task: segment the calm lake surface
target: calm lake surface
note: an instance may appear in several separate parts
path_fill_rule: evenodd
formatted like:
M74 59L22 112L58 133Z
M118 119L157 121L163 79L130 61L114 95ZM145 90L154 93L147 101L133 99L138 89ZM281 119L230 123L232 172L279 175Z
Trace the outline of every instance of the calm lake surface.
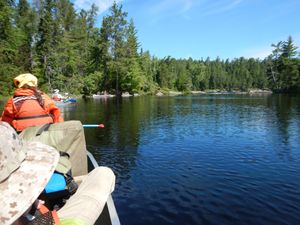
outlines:
M99 164L111 167L117 176L116 189L113 196L122 225L207 224L300 224L300 97L278 95L260 96L238 95L201 95L199 96L169 97L136 97L124 98L117 102L116 98L79 100L76 105L67 105L62 108L65 120L81 120L83 124L94 123L105 123L105 129L86 129L86 138L89 149L94 155Z

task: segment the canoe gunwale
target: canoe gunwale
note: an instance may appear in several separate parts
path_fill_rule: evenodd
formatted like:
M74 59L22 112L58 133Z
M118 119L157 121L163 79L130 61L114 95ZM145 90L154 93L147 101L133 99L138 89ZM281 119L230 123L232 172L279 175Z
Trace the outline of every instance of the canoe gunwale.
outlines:
M112 196L110 195L107 200L106 205L108 209L110 220L111 224L114 225L120 225L120 221L114 204ZM89 151L87 151L87 156L94 169L95 168L99 166L97 162L93 156Z

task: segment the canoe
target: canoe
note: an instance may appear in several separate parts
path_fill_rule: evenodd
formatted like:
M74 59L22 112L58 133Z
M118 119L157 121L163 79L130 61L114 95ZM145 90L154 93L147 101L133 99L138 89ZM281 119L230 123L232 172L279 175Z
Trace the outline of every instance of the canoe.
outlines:
M56 204L61 207L64 201L62 198L65 196L65 192L64 188L66 184L64 178L61 179L62 175L60 174L54 174L51 179L52 182L49 182L45 189L46 194L43 193L40 197L40 198L48 203L48 207L52 208ZM116 209L111 195L109 195L107 202L106 202L100 215L94 224L97 225L120 225L120 223ZM99 166L98 165L95 159L91 153L87 151L87 159L88 173L94 169ZM50 185L48 184L51 183ZM58 191L56 190L59 189Z
M96 222L95 225L120 225L120 221L116 210L112 196L110 195L102 212ZM90 152L87 152L88 164L88 172L92 171L95 167L98 167L98 163Z
M76 135L75 145L67 147L69 159L69 163L60 165L66 165L66 169L70 170L68 166L72 166L72 174L76 183L76 176L80 187L80 176L86 175L99 166L92 154L86 149L85 139L81 122L79 121L65 121L67 122L51 124L51 127L43 125L40 127L30 127L22 132L19 136L25 140L33 140L43 142L50 145L50 141L51 138L56 140L51 143L53 145L58 146L64 142L64 136L56 135L58 136L52 136L57 132L63 131L65 134ZM62 207L71 193L77 189L73 188L76 186L70 179L64 179L65 177L60 174L63 178L63 183L54 173L44 190L38 198L45 201L48 208L52 210L54 208L58 209ZM94 224L98 225L102 224L105 225L120 225L119 218L111 195L110 194L104 206L102 212L98 212L99 217ZM80 128L80 134L76 132L67 133L66 128L78 131ZM106 198L109 190L111 189L107 189L107 191L103 190ZM98 127L102 127L104 125L99 123ZM65 156L62 151L60 156ZM43 132L47 128L49 132ZM63 147L61 150L65 150ZM67 161L63 160L61 161L65 162ZM67 184L68 188L65 188ZM35 134L39 133L39 135Z
M95 99L108 98L115 97L115 95L107 94L98 94L100 95L96 94L94 94L91 96Z
M60 101L54 101L56 106L58 107L62 107L76 104L76 99L70 99L72 100Z
M64 102L76 103L78 101L76 99L72 98L68 99L65 99Z

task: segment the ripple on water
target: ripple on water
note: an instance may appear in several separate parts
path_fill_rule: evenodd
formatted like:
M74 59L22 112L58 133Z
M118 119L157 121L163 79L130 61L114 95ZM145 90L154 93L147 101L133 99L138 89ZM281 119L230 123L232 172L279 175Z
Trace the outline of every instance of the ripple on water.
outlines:
M150 117L136 116L127 119L138 120L122 126L116 126L121 129L116 133L112 127L107 133L112 136L104 137L113 143L107 142L107 146L98 146L94 152L100 165L111 166L117 175L117 183L116 190L113 195L122 224L134 225L139 224L155 225L160 224L219 224L300 224L300 191L299 187L300 179L299 171L300 155L299 129L300 119L299 107L285 118L285 113L288 109L273 99L242 97L219 98L206 96L203 99L199 97L183 100L185 98L170 98L155 99L153 103L144 105L143 110L151 112Z

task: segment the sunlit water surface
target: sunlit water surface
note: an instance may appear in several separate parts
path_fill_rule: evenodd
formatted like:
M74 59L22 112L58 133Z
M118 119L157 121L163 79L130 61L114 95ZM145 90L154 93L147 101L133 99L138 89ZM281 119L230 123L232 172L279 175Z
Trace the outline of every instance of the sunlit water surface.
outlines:
M224 95L202 96L170 97L136 97L124 98L119 101L115 99L98 99L78 100L77 104L63 106L62 110L66 120L73 119L81 120L83 124L94 123L105 123L105 129L86 129L86 139L90 150L94 155L99 164L111 167L117 176L117 183L113 196L121 223L125 225L202 224L300 224L300 97L276 95L270 96Z

